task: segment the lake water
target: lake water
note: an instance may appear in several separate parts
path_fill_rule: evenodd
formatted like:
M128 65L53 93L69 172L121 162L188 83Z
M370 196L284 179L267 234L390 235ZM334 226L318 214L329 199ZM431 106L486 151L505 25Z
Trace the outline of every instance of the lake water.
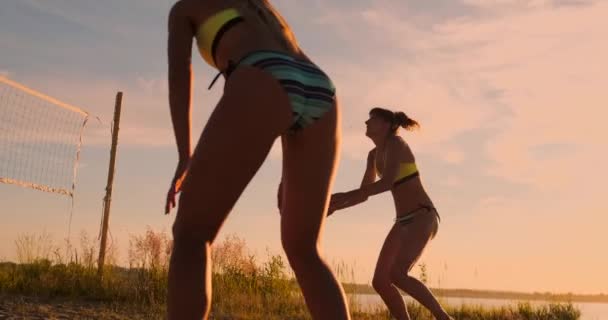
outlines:
M479 305L490 307L497 307L516 304L522 300L493 299L477 298L441 297L442 302L450 305L457 306L462 304ZM576 302L572 304L581 311L581 320L608 320L608 303L594 303ZM360 294L355 296L356 298L363 308L376 306L379 304L383 305L381 298L375 294ZM548 303L543 301L528 301L533 305ZM411 297L406 297L406 301L411 301Z

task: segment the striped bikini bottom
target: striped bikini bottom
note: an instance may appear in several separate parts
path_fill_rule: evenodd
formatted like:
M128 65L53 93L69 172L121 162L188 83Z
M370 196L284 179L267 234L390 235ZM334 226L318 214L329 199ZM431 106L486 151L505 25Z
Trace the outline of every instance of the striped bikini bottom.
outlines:
M440 217L435 207L427 205L422 205L417 208L409 212L404 215L400 216L395 219L395 223L401 226L406 226L414 221L416 217L417 217L421 214L426 213L434 213L437 219L437 222L440 222ZM435 237L438 231L439 224L435 224L434 228L431 234L431 239Z
M436 215L438 220L440 220L440 217L435 207L427 205L422 205L417 208L405 214L400 216L395 219L395 222L400 224L400 225L404 226L411 223L419 214L432 212Z
M311 124L332 108L335 104L335 88L332 82L326 74L316 65L308 61L296 58L280 52L263 50L265 51L255 51L248 54L236 63L232 63L224 73L228 77L232 71L239 66L245 65L259 68L271 74L280 84L287 94L292 108L293 120L292 124L290 128L290 132L294 132Z

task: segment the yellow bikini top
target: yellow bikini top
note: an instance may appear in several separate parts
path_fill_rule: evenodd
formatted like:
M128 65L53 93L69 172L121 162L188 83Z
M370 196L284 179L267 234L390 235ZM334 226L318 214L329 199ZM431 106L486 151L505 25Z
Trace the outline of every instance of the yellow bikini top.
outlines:
M200 25L195 34L199 51L204 60L213 67L218 68L215 61L215 52L220 39L225 32L237 23L244 21L242 17L237 10L233 8L229 8L221 11L213 15Z
M418 174L418 170L416 164L413 162L405 162L400 164L400 167L397 176L395 177L395 181L398 181L405 178L413 177L413 176Z
M419 175L419 173L416 164L413 162L402 162L400 164L398 172L395 178L395 183L399 182L403 182L399 180L404 180L404 181ZM383 175L378 171L379 176L381 177Z
M408 180L417 176L419 176L419 172L415 163L416 162L404 162L400 163L398 171L394 181L394 185L397 185ZM376 170L381 178L382 174L380 174L379 170L376 169Z

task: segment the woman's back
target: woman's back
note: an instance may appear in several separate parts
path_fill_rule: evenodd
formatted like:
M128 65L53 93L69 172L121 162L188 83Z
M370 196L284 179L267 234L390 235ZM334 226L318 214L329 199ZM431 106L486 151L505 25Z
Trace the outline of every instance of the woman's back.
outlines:
M234 0L236 6L245 16L246 20L251 22L252 26L256 26L260 32L269 32L281 46L282 45L284 50L292 52L299 52L300 50L295 35L286 21L272 5L266 0Z

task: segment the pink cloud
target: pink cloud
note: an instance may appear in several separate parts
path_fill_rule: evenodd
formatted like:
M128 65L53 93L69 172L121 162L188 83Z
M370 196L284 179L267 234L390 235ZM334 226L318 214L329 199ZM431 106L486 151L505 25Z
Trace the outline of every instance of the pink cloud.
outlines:
M608 44L600 39L606 39L608 4L599 5L566 10L545 10L488 23L482 26L468 25L453 29L453 34L462 35L470 30L477 35L468 39L500 39L472 52L473 60L461 59L469 68L481 70L487 67L504 63L514 65L506 69L481 72L481 77L494 86L506 90L503 101L514 112L503 131L487 145L488 154L495 163L490 172L505 179L523 181L543 189L568 186L579 180L580 175L590 174L608 179L608 172L597 167L582 165L596 163L607 155L600 150L605 150L608 145L603 137L607 134L604 123L608 113L604 105L608 98L604 84L608 82L608 74L600 70L608 70L605 58L608 53ZM580 147L574 152L539 161L533 158L529 150L536 146L550 143L569 144ZM511 30L499 35L498 30Z
M526 155L530 147L550 143L566 143L593 148L603 146L604 120L608 114L603 104L607 99L602 83L608 83L608 77L600 70L608 70L604 58L608 52L608 43L604 41L608 27L605 19L608 9L606 3L592 6L570 7L564 10L545 6L530 12L512 12L498 18L457 20L438 25L435 30L422 30L385 8L373 8L360 13L348 12L344 13L328 11L323 23L333 26L344 26L344 36L358 42L382 34L387 48L365 47L364 41L359 45L368 52L373 52L379 59L371 65L358 64L354 61L335 60L328 64L333 69L344 109L344 140L357 139L344 143L346 155L364 157L362 144L363 120L372 106L382 105L401 109L420 120L424 128L421 132L408 136L420 151L427 151L439 155L445 152L444 144L462 132L487 126L496 127L501 133L487 144L488 156L498 164L489 171L507 179L511 179L513 166L532 173L542 166ZM550 175L546 173L529 179L544 185ZM493 90L499 93L496 97L488 98L485 93ZM562 165L571 164L572 160L564 159ZM501 115L505 108L510 111L510 115Z

